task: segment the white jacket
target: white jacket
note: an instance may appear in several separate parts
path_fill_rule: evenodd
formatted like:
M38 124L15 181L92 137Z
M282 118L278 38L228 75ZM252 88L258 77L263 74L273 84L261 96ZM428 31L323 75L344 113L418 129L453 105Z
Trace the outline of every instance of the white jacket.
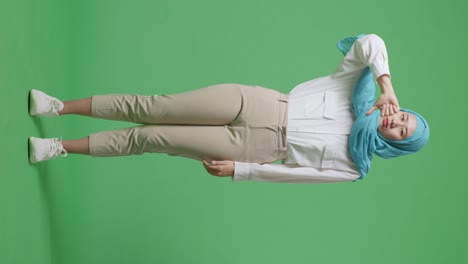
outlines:
M282 164L263 164L239 162L235 161L235 171L232 180L237 181L247 180L277 182L306 183L318 183L348 181L353 181L360 177L348 151L348 138L355 118L352 109L352 91L357 80L363 72L366 66L370 66L375 78L385 74L390 75L387 52L384 42L380 37L374 34L369 34L357 40L343 60L334 74L305 82L298 85L289 93L287 141L288 149L288 159L282 160Z

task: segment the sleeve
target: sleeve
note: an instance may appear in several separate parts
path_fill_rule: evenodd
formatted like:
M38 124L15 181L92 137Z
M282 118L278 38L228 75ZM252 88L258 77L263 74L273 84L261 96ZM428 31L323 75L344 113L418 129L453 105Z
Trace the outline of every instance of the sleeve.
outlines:
M353 181L359 178L358 172L353 172L341 171L330 169L318 169L310 167L305 167L295 164L264 164L239 162L235 161L235 167L234 176L232 177L232 181L241 181L248 180L264 182L293 183L328 183L349 181Z
M350 50L345 57L342 62L338 67L337 72L352 72L363 69L367 66L371 69L376 79L382 75L386 74L390 75L387 50L384 42L378 35L374 34L369 34L356 40Z

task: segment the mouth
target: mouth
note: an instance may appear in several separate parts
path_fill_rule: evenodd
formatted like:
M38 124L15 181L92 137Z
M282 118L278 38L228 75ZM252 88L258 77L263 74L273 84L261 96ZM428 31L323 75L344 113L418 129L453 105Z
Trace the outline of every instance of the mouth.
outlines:
M388 118L389 117L385 117L383 121L383 125L386 129L388 126L388 121L389 123Z

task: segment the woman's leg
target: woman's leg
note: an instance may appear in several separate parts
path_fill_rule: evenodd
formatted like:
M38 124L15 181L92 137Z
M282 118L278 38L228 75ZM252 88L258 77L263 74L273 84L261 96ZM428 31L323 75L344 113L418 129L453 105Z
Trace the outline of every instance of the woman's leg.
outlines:
M63 139L62 144L65 150L69 153L77 154L90 155L89 146L89 136L84 138L73 140L64 140Z
M91 118L91 106L92 98L90 97L91 98L87 98L63 102L64 106L62 110L58 112L60 116L61 115L72 114L76 114L86 116L90 116Z
M175 156L181 156L199 160L206 159L206 160L230 158L236 160L240 160L245 150L241 140L243 132L240 128L233 128L221 126L189 126L167 125L143 125L119 130L99 132L86 137L74 140L63 140L62 145L68 154L77 154L90 155L96 157L126 156L131 155L140 155L146 153L164 153Z
M129 121L148 124L205 124L214 125L227 124L235 118L240 110L240 94L237 84L221 84L202 88L192 91L168 95L156 95L152 96L132 95L99 95L87 98L68 101L63 102L64 106L58 115L74 114L93 117L93 108L94 106L95 117L106 119Z
M165 153L172 156L178 156L185 157L197 160L212 160L227 159L241 161L246 161L246 147L245 142L246 136L244 127L218 126L166 125L142 125L124 129L94 133L89 136L89 151L91 156L96 157L139 155L146 153ZM85 141L80 142L72 142L84 147Z
M101 95L93 96L91 103L91 114L93 117L106 119L127 121L144 124L173 124L196 125L222 125L229 124L235 120L242 108L241 84L219 84L186 92L174 94L166 95L143 96L139 95ZM76 108L84 111L89 109L89 101L75 101ZM72 108L71 102L68 107ZM73 112L79 112L78 109Z

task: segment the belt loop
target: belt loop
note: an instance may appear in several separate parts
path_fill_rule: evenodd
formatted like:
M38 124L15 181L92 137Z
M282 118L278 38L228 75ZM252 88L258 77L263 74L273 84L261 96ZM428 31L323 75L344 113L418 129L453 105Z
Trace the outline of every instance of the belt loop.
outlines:
M278 126L278 134L277 132L278 140L278 144L276 147L277 160L278 159L286 159L288 154L286 134L287 132L287 128L285 127L280 126L279 128Z
M279 93L278 100L284 104L279 103L279 110L278 114L279 114L277 138L276 154L278 160L282 160L287 159L288 155L287 140L287 134L288 112L288 105L289 95L287 94Z
M288 99L289 95L288 94L284 94L280 92L279 93L278 101L287 102L288 102L289 98Z

